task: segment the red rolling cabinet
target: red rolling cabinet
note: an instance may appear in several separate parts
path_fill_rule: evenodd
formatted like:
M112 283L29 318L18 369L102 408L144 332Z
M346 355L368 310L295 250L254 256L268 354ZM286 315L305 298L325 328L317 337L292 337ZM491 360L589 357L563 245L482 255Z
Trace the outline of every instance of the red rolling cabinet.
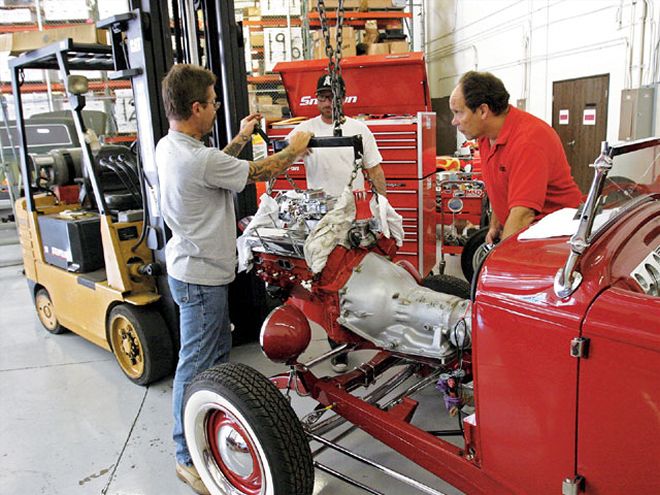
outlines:
M348 88L343 110L346 115L372 114L372 118L362 119L374 135L379 150L383 158L382 165L386 179L389 202L402 217L405 236L404 243L397 253L397 259L406 259L413 263L422 276L426 276L436 263L436 191L435 187L436 157L436 113L426 111L431 109L423 53L409 53L395 56L365 56L344 58L342 62L342 74ZM318 115L315 96L316 82L328 65L323 59L299 62L287 62L276 64L274 71L281 73L292 115L311 117ZM304 164L299 162L290 167L288 174L302 190L306 187ZM293 130L292 126L272 126L267 131L271 140L283 139ZM285 178L278 178L274 186L274 192L291 189L292 185ZM374 78L391 81L384 85L373 85ZM373 118L373 115L383 115L387 118Z

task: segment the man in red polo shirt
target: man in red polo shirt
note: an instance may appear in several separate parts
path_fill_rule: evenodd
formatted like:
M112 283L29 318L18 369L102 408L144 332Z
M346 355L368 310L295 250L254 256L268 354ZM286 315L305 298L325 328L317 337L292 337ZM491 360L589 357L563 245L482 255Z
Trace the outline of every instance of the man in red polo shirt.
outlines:
M500 79L489 73L472 71L463 75L450 97L450 108L453 114L452 124L469 139L478 139L483 171L483 178L493 211L486 242L492 243L512 235L542 216L565 207L578 207L582 195L574 180L558 135L547 123L508 104L509 95Z

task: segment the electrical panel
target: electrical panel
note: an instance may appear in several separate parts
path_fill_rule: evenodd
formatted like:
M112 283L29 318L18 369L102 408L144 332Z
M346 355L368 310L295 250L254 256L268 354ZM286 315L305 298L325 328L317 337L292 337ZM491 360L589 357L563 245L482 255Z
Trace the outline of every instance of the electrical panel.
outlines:
M626 141L649 137L653 136L653 121L655 98L655 87L641 87L643 88L627 89L622 90L619 135L619 140Z

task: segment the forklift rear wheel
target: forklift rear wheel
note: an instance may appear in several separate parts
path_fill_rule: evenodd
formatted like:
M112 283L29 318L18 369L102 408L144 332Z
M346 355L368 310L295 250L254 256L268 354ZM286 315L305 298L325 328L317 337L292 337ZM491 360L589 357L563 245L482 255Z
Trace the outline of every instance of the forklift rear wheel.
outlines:
M174 353L172 343L165 323L162 317L155 309L148 307L131 306L126 304L121 304L112 308L108 320L108 339L113 353L120 367L127 377L136 384L145 386L171 373L174 365Z
M459 278L443 274L436 275L430 275L422 280L422 286L430 289L434 291L447 294L452 295L466 299L470 299L470 285L466 281Z
M461 254L461 267L466 280L471 283L475 273L478 271L486 256L488 251L485 247L486 242L485 241L489 227L484 227L477 231L468 238Z
M53 304L48 292L44 287L37 290L35 297L35 305L40 322L49 333L54 334L60 334L64 333L68 330L61 325L57 319Z
M215 366L197 376L187 388L184 401L184 429L187 443L193 462L210 493L222 493L238 495L274 495L283 494L312 495L314 483L314 472L311 451L303 429L293 410L285 398L267 378L248 366L236 363Z

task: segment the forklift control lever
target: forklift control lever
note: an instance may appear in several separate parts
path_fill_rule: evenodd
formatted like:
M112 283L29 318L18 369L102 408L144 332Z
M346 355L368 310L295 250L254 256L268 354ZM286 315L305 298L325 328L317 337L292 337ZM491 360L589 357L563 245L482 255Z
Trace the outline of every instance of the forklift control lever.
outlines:
M267 134L265 133L261 127L261 125L257 123L254 128L252 134L254 134L258 135L263 139L267 146L271 145L271 141Z

